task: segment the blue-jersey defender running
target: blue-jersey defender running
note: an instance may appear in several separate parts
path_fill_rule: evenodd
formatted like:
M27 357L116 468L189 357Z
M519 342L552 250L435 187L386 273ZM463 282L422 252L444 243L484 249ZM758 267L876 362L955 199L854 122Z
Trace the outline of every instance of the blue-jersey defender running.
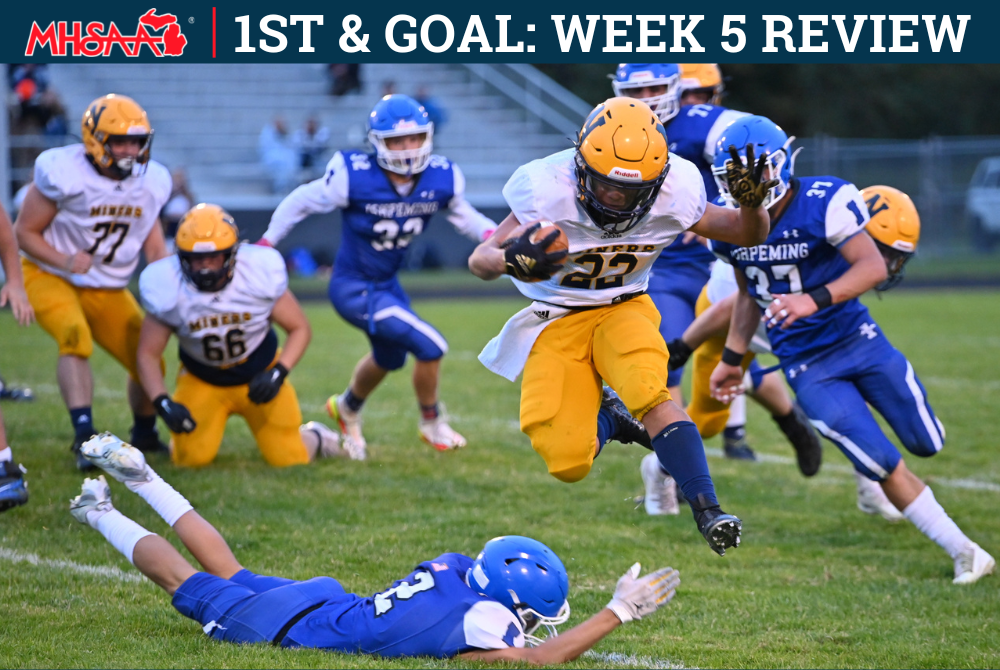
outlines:
M409 96L394 94L383 97L370 112L367 128L374 152L339 151L331 159L322 178L298 187L280 203L261 242L276 246L298 222L310 215L342 210L342 234L328 293L334 309L347 321L367 334L372 350L358 362L346 391L327 400L327 409L338 422L353 453L364 452L367 443L360 428L363 403L390 371L402 368L409 353L416 359L412 380L422 416L418 428L421 439L442 451L466 446L466 439L451 428L438 402L439 365L449 346L441 333L414 312L397 276L412 238L423 231L434 214L443 210L457 230L479 243L496 230L496 224L471 206L465 198L465 179L458 166L442 156L432 154L433 125L425 109Z
M714 202L719 192L711 171L717 139L729 124L747 114L726 108L720 104L724 89L722 74L717 64L620 64L612 83L616 94L641 99L654 109L666 128L670 152L689 160L698 168L705 186L707 201ZM710 270L715 258L702 239L691 232L680 236L659 254L649 281L648 293L662 316L660 332L668 344L680 337L695 318L697 301L710 276ZM724 454L730 458L754 460L754 453L745 442L744 421L734 421L724 430ZM681 364L668 372L668 387L673 397L682 399L681 384L685 366Z
M218 531L192 508L191 504L148 466L141 452L107 432L85 443L80 453L142 498L166 521L205 571L197 571L168 541L146 530L113 508L106 478L85 479L81 494L71 501L70 510L75 519L96 529L142 573L172 596L172 604L181 614L197 621L212 639L235 643L262 643L288 648L299 647L391 657L461 657L466 660L528 662L547 665L575 659L619 625L651 614L671 600L680 581L678 571L667 567L640 577L638 562L622 576L607 607L583 623L558 636L555 628L569 618L568 575L558 556L544 544L522 536L492 538L475 559L453 552L419 563L411 573L375 595L366 598L348 592L332 577L318 577L303 581L253 574L239 563Z
M889 276L884 258L872 237L864 233L870 216L865 202L856 186L835 176L793 177L792 142L782 129L765 117L751 116L735 121L720 138L714 168L717 175L725 175L729 146L748 147L768 155L770 178L778 180L765 201L771 217L770 233L762 245L743 247L712 241L712 249L720 259L734 266L739 289L723 356L710 381L712 395L725 403L740 391L743 374L740 364L763 313L772 347L799 402L817 430L839 448L859 472L881 485L887 497L918 529L946 550L954 561L955 584L971 584L994 570L995 560L961 531L936 500L930 488L907 468L898 450L877 424L869 405L881 414L909 452L922 457L933 456L942 449L946 432L927 401L926 392L907 357L893 347L858 296L883 284ZM729 197L724 179L719 180L721 191Z

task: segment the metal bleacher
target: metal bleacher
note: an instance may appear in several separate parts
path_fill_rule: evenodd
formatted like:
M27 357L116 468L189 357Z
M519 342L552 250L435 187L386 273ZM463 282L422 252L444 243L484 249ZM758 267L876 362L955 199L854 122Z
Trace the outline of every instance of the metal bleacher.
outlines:
M378 100L384 80L394 80L398 92L412 94L423 84L448 113L448 121L435 136L435 150L457 162L466 174L469 200L478 207L502 207L501 188L514 169L525 162L569 146L571 138L590 106L528 65L433 65L365 64L361 66L362 91L339 97L331 96L324 64L261 65L257 64L79 64L51 66L52 83L62 96L73 123L92 99L110 91L131 95L146 108L155 129L154 157L169 167L183 166L199 199L210 200L234 210L272 209L282 197L270 190L270 183L258 159L257 142L262 127L280 113L292 131L301 126L307 116L314 113L331 132L331 149L364 147L364 126L369 109Z

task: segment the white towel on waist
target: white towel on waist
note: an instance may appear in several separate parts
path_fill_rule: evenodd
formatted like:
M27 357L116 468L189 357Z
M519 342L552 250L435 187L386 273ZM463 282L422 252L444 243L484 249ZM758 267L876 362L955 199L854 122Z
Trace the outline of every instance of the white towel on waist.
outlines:
M523 370L534 343L544 329L555 320L564 316L574 310L536 301L510 318L506 323L500 333L488 342L477 358L491 371L513 382Z

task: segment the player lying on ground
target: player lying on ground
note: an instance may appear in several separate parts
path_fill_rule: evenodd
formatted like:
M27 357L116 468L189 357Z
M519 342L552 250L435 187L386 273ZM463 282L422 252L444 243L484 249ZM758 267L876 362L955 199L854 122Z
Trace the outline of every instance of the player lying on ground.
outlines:
M476 559L450 552L419 564L413 572L384 591L367 598L347 593L338 581L326 576L302 581L253 574L237 561L223 537L178 493L147 465L141 453L107 432L84 444L82 454L147 502L168 523L205 571L199 573L169 542L143 528L114 509L105 477L85 480L81 494L71 502L70 510L75 519L96 529L141 572L172 596L172 603L180 613L197 621L211 638L236 643L267 643L284 647L308 647L348 653L368 653L383 656L460 656L467 660L512 661L552 664L577 658L620 624L647 616L671 600L680 581L678 572L668 567L639 578L637 563L621 578L607 608L558 637L555 627L569 618L568 579L562 562L548 547L532 539L509 535L489 541ZM550 633L543 642L532 635L542 626Z
M444 336L415 313L397 277L412 239L426 230L435 212L443 212L458 231L479 243L496 228L495 223L472 207L465 198L465 178L457 165L444 157L432 154L434 128L425 108L408 96L396 94L383 97L368 114L368 137L374 151L336 151L323 177L294 189L275 210L260 244L276 245L308 215L342 211L341 241L328 288L329 297L338 314L368 337L372 350L357 363L346 391L328 398L327 410L339 422L345 444L355 452L364 452L367 443L362 431L362 406L389 373L402 368L408 355L414 356L413 385L421 415L417 432L423 441L442 451L464 447L467 439L451 428L438 397L440 364L449 347Z
M691 502L697 526L713 550L720 554L739 543L740 519L721 510L697 429L667 390L668 352L658 328L661 317L646 292L651 267L663 248L686 231L743 245L756 245L766 237L768 214L761 204L769 184L760 179L764 158L758 166L732 165L732 188L741 194L741 208L734 210L707 203L703 180L692 162L668 153L666 132L654 112L639 99L612 98L594 108L580 130L576 147L527 164L516 171L502 191L512 211L494 236L476 248L469 260L470 271L487 281L509 273L519 291L535 302L511 318L480 355L480 360L491 370L512 381L522 372L520 426L554 477L569 483L585 478L606 441L636 442L652 449ZM549 239L533 243L527 234L511 235L520 225L538 221L555 222L567 236L569 248L557 257L548 250Z
M172 433L172 460L179 465L195 467L210 464L218 454L229 415L238 414L246 419L262 454L271 465L284 466L308 463L316 457L348 455L340 448L338 434L315 421L300 427L302 416L295 390L285 378L303 355L311 339L311 328L297 300L287 288L288 278L284 261L276 249L240 244L239 231L232 217L217 205L201 203L190 210L181 218L176 237L177 253L147 266L139 278L140 296L147 311L138 346L138 366L141 382ZM180 366L173 398L168 394L159 362L172 333L178 335ZM282 351L272 321L288 333Z
M96 433L92 415L94 381L89 361L95 341L128 370L128 401L135 419L130 438L141 451L166 453L167 447L157 438L155 410L140 385L135 359L143 313L127 286L143 253L149 263L167 255L158 215L170 196L171 180L167 168L150 158L153 130L143 108L126 96L110 94L92 101L81 120L82 143L46 150L35 161L34 177L15 225L18 242L24 254L22 261L26 290L40 325L58 344L57 379L76 434L71 447L79 470L90 469L90 464L77 453L82 442Z
M766 243L746 249L722 242L711 243L716 256L735 267L739 290L722 359L710 378L711 395L726 403L742 390L743 371L741 364L763 313L772 347L799 402L817 430L839 448L859 472L880 483L887 497L922 533L945 549L954 561L954 584L969 584L994 571L995 560L962 532L935 498L930 488L908 469L895 445L890 441L872 415L869 405L881 414L910 453L930 458L942 449L946 432L927 401L926 392L908 359L889 342L858 297L888 279L886 264L872 237L864 233L870 215L856 186L832 175L794 178L790 140L783 130L765 117L751 116L734 122L719 141L768 151L770 177L779 181L766 198L772 221ZM724 174L728 157L721 150L716 157L717 174ZM748 148L746 160L753 160Z

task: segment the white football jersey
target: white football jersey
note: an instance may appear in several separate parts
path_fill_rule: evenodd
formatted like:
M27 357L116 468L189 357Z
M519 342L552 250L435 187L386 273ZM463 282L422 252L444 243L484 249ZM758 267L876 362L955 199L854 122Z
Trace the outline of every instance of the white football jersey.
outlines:
M176 254L152 263L142 271L139 282L140 298L146 311L173 329L178 337L181 349L193 359L205 365L219 368L230 367L247 359L261 344L271 329L270 318L274 303L287 290L288 278L284 260L279 252L268 247L244 244L238 248L233 279L219 292L200 292L183 274Z
M663 248L700 220L706 210L706 194L702 177L694 164L674 154L669 155L670 170L650 211L635 227L624 233L606 232L593 223L577 196L577 181L574 159L575 149L569 149L523 165L512 176L503 189L503 194L513 213L522 224L544 219L559 225L566 234L569 242L569 256L562 268L548 280L531 283L514 280L516 286L527 298L561 306L576 307L610 304L621 295L645 291L653 263Z
M43 195L56 203L58 211L52 222L42 233L43 238L59 252L72 255L82 250L90 251L94 258L90 270L84 274L75 274L32 259L47 272L60 276L76 286L94 288L125 288L137 265L141 249L169 197L172 186L168 170L159 163L150 160L143 174L118 181L100 175L88 159L81 143L45 151L36 158L33 183Z

